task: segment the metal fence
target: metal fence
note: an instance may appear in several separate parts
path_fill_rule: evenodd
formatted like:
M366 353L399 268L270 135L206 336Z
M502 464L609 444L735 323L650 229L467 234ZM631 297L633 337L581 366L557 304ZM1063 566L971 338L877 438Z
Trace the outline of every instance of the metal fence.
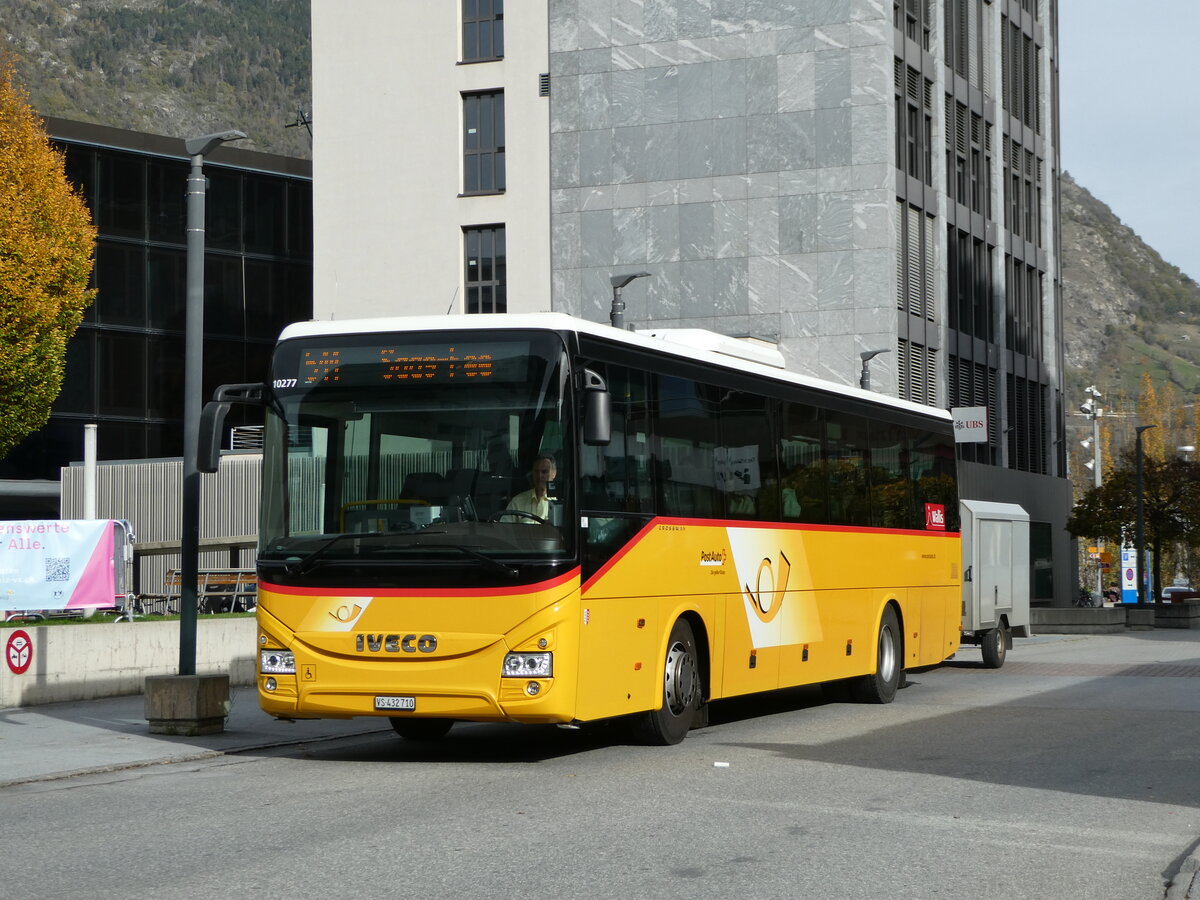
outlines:
M142 594L162 593L167 571L180 568L180 553L171 551L169 545L182 539L182 459L98 463L96 467L96 517L128 520L135 536L135 592ZM223 453L218 473L201 476L200 533L202 547L218 547L200 552L200 569L255 568L255 548L243 546L257 534L262 453ZM81 463L62 468L61 514L64 519L84 518L84 467Z

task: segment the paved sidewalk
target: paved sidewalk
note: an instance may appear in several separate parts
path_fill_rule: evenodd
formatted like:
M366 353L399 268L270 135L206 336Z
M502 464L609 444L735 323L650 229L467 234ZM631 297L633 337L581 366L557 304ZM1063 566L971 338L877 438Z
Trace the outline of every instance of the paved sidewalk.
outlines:
M374 732L390 732L388 721L371 719L287 721L275 720L260 710L254 686L231 687L231 706L224 733L194 737L150 734L144 712L144 696L136 695L0 710L0 786L161 763L199 759L224 753L310 741L318 741Z

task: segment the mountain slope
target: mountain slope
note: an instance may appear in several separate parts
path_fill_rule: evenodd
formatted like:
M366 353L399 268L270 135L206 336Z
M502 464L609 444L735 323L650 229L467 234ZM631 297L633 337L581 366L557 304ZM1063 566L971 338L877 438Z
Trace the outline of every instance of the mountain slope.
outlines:
M18 70L39 113L180 138L235 128L250 136L241 146L297 158L311 155L310 138L304 127L286 127L297 120L297 108L311 109L309 0L90 0L84 3L61 0L5 0L0 15L0 34L18 57Z
M1065 173L1060 177L1065 347L1069 388L1094 383L1114 393L1122 389L1136 396L1143 372L1149 372L1155 384L1173 383L1182 395L1200 392L1200 286L1147 245L1106 206Z

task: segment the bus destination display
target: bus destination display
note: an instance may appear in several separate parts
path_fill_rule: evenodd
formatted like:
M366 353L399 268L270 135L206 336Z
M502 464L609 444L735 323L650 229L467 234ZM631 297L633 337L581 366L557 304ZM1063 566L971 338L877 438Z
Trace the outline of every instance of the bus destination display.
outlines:
M437 383L464 380L478 380L492 377L497 360L489 348L475 346L464 350L453 345L435 347L409 348L387 345L334 348L306 349L302 351L299 366L299 383L304 386L329 385L350 381L355 384L384 384L414 382Z

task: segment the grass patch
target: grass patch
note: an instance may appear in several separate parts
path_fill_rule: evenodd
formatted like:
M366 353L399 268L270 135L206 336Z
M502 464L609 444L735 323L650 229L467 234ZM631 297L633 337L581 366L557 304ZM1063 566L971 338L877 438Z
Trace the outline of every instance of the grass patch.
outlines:
M115 612L98 612L88 619L78 616L56 616L38 620L8 621L0 623L0 628L57 627L88 625L100 623L112 624L116 618ZM239 613L198 614L197 621L228 619L254 618L255 613L238 612ZM145 614L136 617L133 624L144 622L179 621L180 615L167 615ZM123 620L122 624L131 624Z

